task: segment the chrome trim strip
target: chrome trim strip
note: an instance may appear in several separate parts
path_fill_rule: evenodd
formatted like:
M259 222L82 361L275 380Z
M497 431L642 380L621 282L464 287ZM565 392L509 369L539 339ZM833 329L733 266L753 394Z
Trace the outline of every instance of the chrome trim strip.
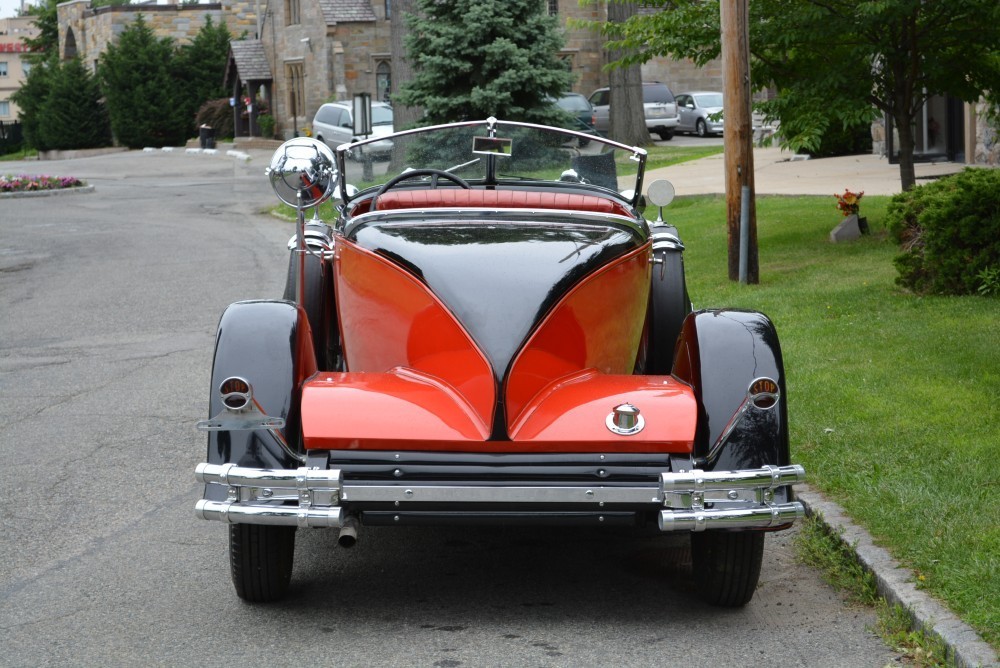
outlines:
M640 487L582 486L499 486L447 485L418 483L406 485L353 485L346 483L342 493L342 500L346 502L372 502L381 501L400 502L485 503L526 503L593 504L616 503L643 504L662 503L662 495L655 486Z

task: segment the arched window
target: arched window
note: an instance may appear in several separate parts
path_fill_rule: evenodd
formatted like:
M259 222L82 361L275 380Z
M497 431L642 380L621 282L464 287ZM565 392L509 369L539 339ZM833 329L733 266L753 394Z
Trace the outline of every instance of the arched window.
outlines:
M72 28L67 28L66 41L65 39L64 59L68 60L78 56L75 36Z
M376 99L380 101L388 102L390 97L391 85L391 68L388 62L384 61L380 61L376 68Z

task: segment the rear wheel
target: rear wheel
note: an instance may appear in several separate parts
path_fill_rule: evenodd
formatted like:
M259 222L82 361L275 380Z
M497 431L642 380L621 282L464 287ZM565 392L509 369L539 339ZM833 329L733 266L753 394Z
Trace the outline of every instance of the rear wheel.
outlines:
M692 561L695 575L702 597L710 604L725 607L741 607L750 601L758 583L762 561L765 533L756 531L725 532L721 531L706 531L692 534Z
M708 135L706 123L703 119L698 119L696 125L696 134L700 137L705 137Z
M669 130L665 129L661 129L657 131L657 133L663 141L670 141L673 137L673 132Z
M242 524L230 525L229 553L232 579L238 596L246 601L263 603L278 600L284 596L289 586L292 569L294 551L295 527Z

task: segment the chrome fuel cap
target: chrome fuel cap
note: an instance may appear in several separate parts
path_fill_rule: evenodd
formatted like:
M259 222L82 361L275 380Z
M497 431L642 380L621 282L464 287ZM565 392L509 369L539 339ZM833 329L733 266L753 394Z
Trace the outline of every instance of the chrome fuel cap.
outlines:
M629 403L625 403L619 405L614 408L612 413L607 416L606 421L607 428L614 433L622 435L630 435L640 432L644 427L644 419L640 414L640 410L635 406Z

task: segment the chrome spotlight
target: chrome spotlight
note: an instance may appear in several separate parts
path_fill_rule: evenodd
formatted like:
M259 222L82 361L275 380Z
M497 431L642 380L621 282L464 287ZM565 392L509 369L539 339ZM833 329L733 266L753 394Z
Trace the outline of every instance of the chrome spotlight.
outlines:
M266 173L276 194L280 200L292 206L306 208L317 206L329 198L337 181L338 173L335 165L333 153L325 143L306 137L297 137L282 144L273 155Z

